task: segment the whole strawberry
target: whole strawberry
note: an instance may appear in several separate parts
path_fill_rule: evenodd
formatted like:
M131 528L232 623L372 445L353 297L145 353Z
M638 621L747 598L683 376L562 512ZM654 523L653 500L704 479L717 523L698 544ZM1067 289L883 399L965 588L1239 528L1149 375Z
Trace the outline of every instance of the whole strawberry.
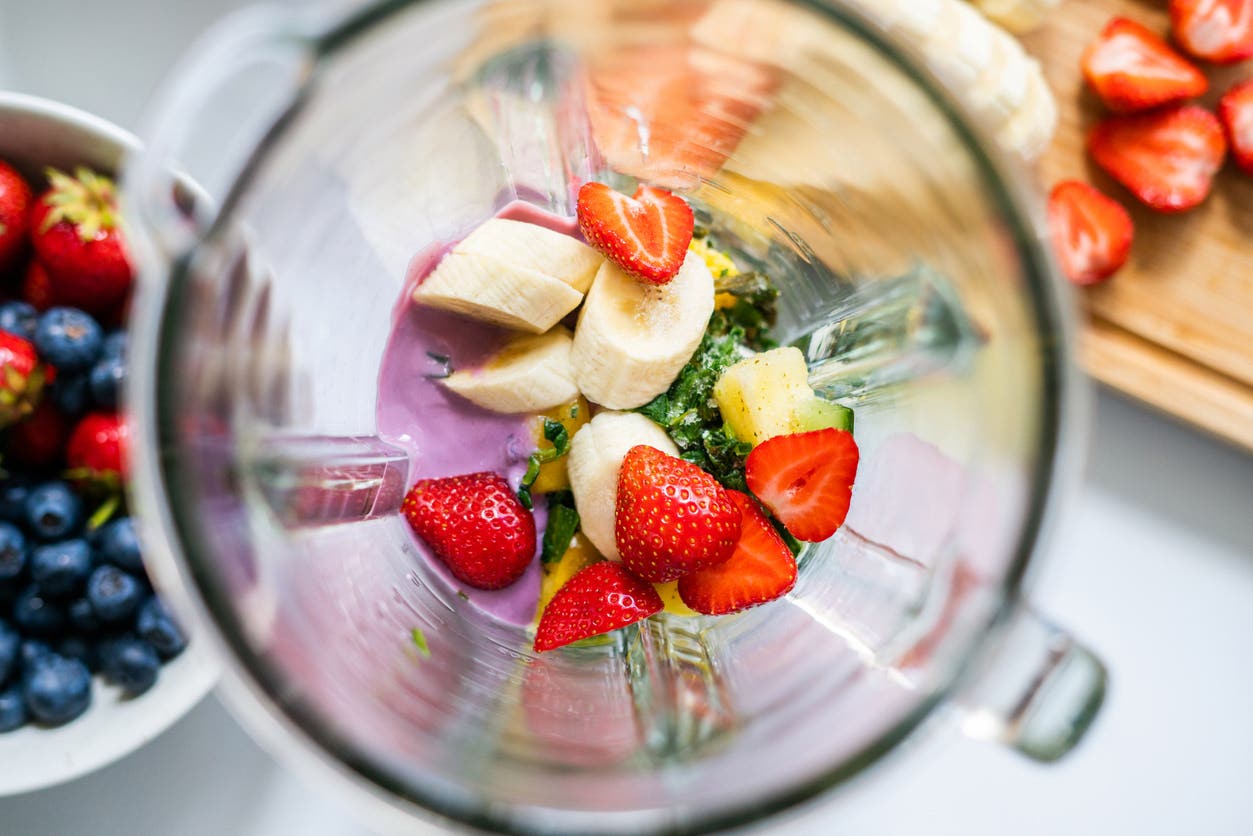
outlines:
M557 592L542 614L536 631L533 648L541 653L582 639L616 630L649 617L662 610L663 602L652 586L631 573L620 564L606 561L590 565L577 573Z
M38 261L30 260L21 283L21 298L32 306L38 311L42 312L58 304L49 276L45 268Z
M69 477L75 481L114 488L125 482L128 476L129 429L122 417L114 413L92 412L83 417L73 429L66 447L66 463Z
M133 273L121 235L114 183L109 179L80 166L73 177L53 169L47 170L51 187L39 197L32 212L30 234L37 258L46 269L58 304L77 307L94 314L104 313L122 301L132 285Z
M478 589L499 589L515 582L535 557L537 540L534 518L522 505L503 477L490 471L452 477L420 480L409 490L401 509L414 531L459 580Z
M35 347L30 341L5 331L0 331L0 428L8 427L29 416L38 405L43 393L44 385L49 382L50 370L40 362Z
M15 269L25 249L32 193L30 188L20 174L5 162L0 161L0 278Z
M615 540L623 561L630 570L646 581L660 583L673 581L693 571L717 565L730 557L740 536L741 513L722 486L709 474L695 465L645 445L636 445L624 457L619 474L615 521Z

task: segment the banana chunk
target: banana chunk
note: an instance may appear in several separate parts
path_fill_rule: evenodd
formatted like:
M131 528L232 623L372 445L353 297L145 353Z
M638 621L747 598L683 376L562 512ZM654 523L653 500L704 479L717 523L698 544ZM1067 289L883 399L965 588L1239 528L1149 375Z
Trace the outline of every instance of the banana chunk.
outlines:
M546 332L581 303L583 295L571 286L553 277L488 256L454 252L444 257L433 272L422 281L414 292L414 299L419 304L446 310L513 329L539 334Z
M988 18L1012 32L1019 34L1029 31L1039 26L1047 15L1061 4L1061 0L971 0Z
M641 406L668 388L699 345L714 308L714 281L701 256L689 252L678 274L667 285L653 286L634 280L608 261L601 266L589 291L575 331L572 358L576 382L584 395L593 402L612 409L629 409Z
M615 538L616 501L618 477L622 462L629 450L638 445L647 445L673 456L678 456L678 449L663 429L645 416L635 413L601 412L574 435L567 457L570 486L579 515L582 532L602 555L611 560L620 560Z
M558 328L542 335L515 338L479 369L455 372L441 382L443 386L483 408L500 413L525 413L542 411L573 401L578 395L570 359L573 338L568 329Z
M491 257L518 267L538 272L562 281L580 293L586 293L604 259L597 251L572 237L535 224L493 217L481 225L452 249L454 253Z

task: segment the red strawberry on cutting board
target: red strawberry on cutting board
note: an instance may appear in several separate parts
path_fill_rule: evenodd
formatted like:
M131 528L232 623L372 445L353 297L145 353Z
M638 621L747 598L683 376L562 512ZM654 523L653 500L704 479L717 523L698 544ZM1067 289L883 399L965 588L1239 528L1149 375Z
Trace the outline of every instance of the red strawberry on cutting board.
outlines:
M133 273L121 234L115 186L111 180L80 166L73 177L53 169L47 170L51 187L38 198L31 215L30 234L37 259L47 271L52 293L59 304L77 307L96 315L103 314L124 300L133 282Z
M1114 18L1106 26L1096 41L1087 48L1082 57L1082 66L1085 78L1108 107L1115 112L1129 112L1180 101L1203 94L1208 88L1208 80L1197 68L1171 48L1164 40L1142 25L1126 18Z
M419 480L409 491L402 505L402 511L414 531L459 580L478 589L500 589L516 581L535 557L537 540L534 518L522 505L503 477L490 471L445 478Z
M1090 285L1110 277L1127 262L1134 235L1134 227L1131 217L1121 205L1086 183L1069 179L1056 185L1050 195L1048 205L1048 223L1055 253L1064 274L1077 285Z

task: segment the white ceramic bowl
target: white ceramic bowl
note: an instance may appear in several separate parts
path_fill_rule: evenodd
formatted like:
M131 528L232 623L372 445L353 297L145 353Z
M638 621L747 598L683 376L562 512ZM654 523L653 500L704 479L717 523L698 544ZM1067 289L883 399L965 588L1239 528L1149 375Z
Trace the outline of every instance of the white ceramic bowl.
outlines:
M75 778L115 761L159 735L204 697L216 680L217 670L206 642L196 641L194 633L186 651L162 668L157 684L147 693L131 700L122 697L119 689L94 678L92 706L81 718L53 730L30 726L0 736L0 797L35 790ZM0 91L0 156L38 184L45 166L52 165L67 171L80 164L109 173L118 169L125 153L137 147L137 140L128 133L90 114L47 100Z

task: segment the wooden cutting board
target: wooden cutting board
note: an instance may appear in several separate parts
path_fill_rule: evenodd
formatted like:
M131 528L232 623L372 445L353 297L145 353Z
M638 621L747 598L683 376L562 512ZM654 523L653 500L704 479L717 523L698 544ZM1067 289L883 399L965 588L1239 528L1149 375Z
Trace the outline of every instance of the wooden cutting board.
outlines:
M1164 215L1148 210L1086 157L1085 134L1105 114L1097 98L1083 85L1079 56L1113 15L1128 16L1163 34L1169 31L1165 0L1068 0L1037 30L1022 38L1027 48L1042 64L1058 100L1061 116L1057 139L1039 166L1045 187L1067 177L1086 180L1126 205L1136 223L1136 237L1129 265L1107 283L1083 292L1089 319L1084 328L1083 352L1085 365L1095 379L1253 452L1253 179L1229 163L1216 179L1214 191L1204 205L1181 215ZM1211 91L1201 102L1210 107L1235 80L1253 77L1253 59L1234 67L1210 69Z

